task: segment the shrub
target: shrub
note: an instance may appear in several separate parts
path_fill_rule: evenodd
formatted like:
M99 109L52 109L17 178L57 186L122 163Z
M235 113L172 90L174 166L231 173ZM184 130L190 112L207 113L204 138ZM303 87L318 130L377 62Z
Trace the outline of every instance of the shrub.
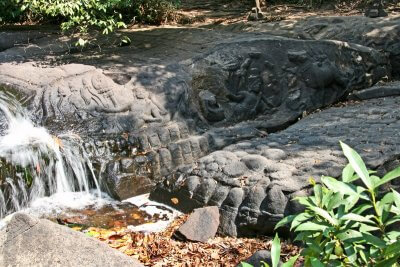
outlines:
M7 22L17 22L21 21L21 17L24 13L21 9L22 3L21 5L21 0L4 0L0 1L0 25Z
M39 22L43 21L60 23L63 32L73 30L81 33L85 33L90 29L97 29L101 30L103 34L108 34L119 28L125 28L127 23L136 22L134 21L152 24L160 24L173 18L173 15L179 3L178 0L0 0L0 23L24 22L28 19L34 21ZM84 44L82 39L80 45Z
M358 153L345 144L341 143L342 150L350 163L343 169L341 181L337 179L325 176L321 178L321 184L317 184L313 180L314 195L296 198L298 202L305 206L305 211L297 215L292 215L285 218L277 224L276 228L291 223L291 228L297 235L295 240L303 241L305 247L302 251L306 266L391 266L397 263L400 257L400 231L394 230L393 226L400 221L400 195L396 190L384 191L384 186L392 180L400 176L400 167L388 173L382 178L378 177L374 171L368 171L365 164Z
M175 12L180 3L178 0L137 0L133 1L132 8L133 14L135 14L135 20L139 21L143 23L159 25L168 21L175 20Z

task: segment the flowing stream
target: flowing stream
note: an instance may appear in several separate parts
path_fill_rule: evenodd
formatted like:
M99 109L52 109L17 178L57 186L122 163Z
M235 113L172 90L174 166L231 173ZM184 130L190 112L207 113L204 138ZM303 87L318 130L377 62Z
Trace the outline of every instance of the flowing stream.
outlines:
M27 113L15 99L1 92L0 97L0 110L3 116L2 126L3 130L0 140L0 162L1 166L0 181L0 219L11 213L30 207L37 201L45 197L51 196L54 200L66 198L70 200L77 197L73 192L80 192L80 196L85 195L86 199L92 199L101 198L101 191L90 161L82 145L83 141L75 134L65 134L57 136L50 135L45 128L34 125Z
M10 214L21 210L35 216L48 218L63 224L72 225L78 224L88 227L92 226L101 227L126 226L135 231L162 231L179 212L158 203L150 201L146 195L135 197L127 200L122 203L112 199L106 194L101 192L100 183L96 177L92 164L84 148L82 139L73 133L69 133L56 136L51 135L45 128L37 126L30 120L29 115L15 98L0 91L0 229L6 224Z

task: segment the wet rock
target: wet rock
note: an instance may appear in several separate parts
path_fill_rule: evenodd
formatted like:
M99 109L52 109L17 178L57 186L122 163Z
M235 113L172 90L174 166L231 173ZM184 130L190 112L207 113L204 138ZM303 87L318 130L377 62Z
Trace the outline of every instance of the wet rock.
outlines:
M13 215L7 226L0 231L0 266L103 266L106 262L108 266L144 266L131 257L129 257L116 250L109 247L104 243L92 238L85 236L84 234L56 224L44 219L37 219L22 213L18 213Z
M214 237L217 232L218 227L220 222L219 219L219 212L218 207L214 206L209 207L196 209L193 212L188 218L186 222L179 228L175 234L179 238L191 241L205 242L209 239Z

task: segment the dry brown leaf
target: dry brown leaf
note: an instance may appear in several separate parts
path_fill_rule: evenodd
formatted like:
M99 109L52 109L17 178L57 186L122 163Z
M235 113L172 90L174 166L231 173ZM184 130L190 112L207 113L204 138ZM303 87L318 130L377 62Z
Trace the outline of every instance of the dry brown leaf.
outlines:
M175 205L177 205L179 202L178 198L171 198L171 202Z

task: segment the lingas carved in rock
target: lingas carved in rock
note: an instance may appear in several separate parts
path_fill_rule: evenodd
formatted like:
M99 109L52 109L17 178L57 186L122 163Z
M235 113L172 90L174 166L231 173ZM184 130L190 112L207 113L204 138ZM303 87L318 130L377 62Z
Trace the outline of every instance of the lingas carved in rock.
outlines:
M160 123L164 121L168 121L169 119L167 115L168 113L149 92L148 92L143 88L139 87L134 90L134 95L132 99L128 104L114 108L110 108L96 107L96 111L108 113L116 113L129 112L129 114L135 121L138 128L142 127L146 123L151 123L156 122Z

